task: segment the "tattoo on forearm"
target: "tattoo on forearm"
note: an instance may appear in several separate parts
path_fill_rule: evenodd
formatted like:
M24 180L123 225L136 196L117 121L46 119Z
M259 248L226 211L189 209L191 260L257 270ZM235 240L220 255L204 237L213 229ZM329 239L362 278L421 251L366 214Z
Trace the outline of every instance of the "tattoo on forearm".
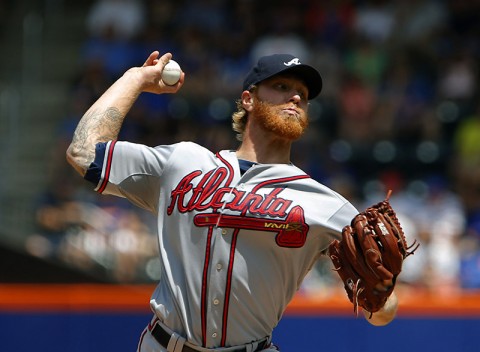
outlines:
M85 162L88 163L93 160L95 153L95 146L97 143L117 139L124 117L118 109L113 107L111 107L101 111L97 110L87 111L79 123L75 131L72 142L72 147L79 152L81 151L85 158Z

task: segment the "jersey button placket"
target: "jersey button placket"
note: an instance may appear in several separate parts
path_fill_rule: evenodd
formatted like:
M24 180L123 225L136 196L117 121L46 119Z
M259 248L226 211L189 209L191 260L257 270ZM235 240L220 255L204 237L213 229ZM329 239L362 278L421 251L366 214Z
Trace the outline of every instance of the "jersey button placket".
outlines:
M222 336L223 309L224 295L226 284L226 271L229 255L229 242L223 234L225 231L227 235L232 232L227 228L217 228L215 232L217 239L215 246L211 254L212 265L210 269L210 274L208 279L207 316L207 342L206 340L207 345L216 345L220 344Z

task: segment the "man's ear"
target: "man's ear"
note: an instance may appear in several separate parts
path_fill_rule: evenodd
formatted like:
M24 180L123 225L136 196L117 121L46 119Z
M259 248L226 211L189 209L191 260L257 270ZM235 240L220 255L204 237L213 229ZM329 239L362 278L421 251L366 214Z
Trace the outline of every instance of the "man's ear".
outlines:
M242 92L241 99L243 108L248 112L250 112L253 108L254 98L253 93L247 90Z

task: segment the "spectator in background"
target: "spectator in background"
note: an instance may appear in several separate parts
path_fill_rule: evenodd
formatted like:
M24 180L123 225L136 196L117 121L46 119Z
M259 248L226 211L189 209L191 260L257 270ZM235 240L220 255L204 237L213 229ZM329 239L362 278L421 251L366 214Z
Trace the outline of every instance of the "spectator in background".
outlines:
M86 28L90 36L85 43L82 54L83 64L88 65L99 66L108 73L111 77L115 77L134 61L137 57L133 40L138 38L145 28L146 9L142 0L96 0L91 7L88 13L86 23Z
M96 37L100 37L108 33L112 38L127 41L135 38L144 30L146 14L143 0L96 0L91 7L87 16L87 28L91 36Z
M339 126L339 137L347 140L356 146L363 148L371 144L375 139L373 120L373 113L377 103L375 93L371 87L354 74L346 74L343 81L337 98L339 105L338 114Z
M440 98L453 100L459 103L464 103L470 101L477 90L478 64L472 55L458 47L458 49L440 65L440 74L438 86Z
M444 176L434 174L425 178L426 192L419 200L416 207L412 207L408 214L417 226L419 238L424 245L421 253L427 261L424 270L424 280L427 286L438 291L450 292L459 288L459 282L461 255L459 244L461 238L465 232L467 220L463 204L457 195L451 191Z
M459 279L461 288L466 289L474 289L472 290L480 289L480 212L472 215L469 221L466 234L460 241L461 258Z
M359 4L354 21L354 30L361 36L368 38L372 43L379 44L383 44L387 42L390 37L395 26L395 15L397 2L392 2L385 0L368 0Z
M367 37L360 35L354 35L351 39L348 49L346 49L343 58L343 66L347 72L358 77L362 83L372 88L376 87L384 76L387 66L388 56L384 47L375 44Z
M460 121L454 132L452 144L453 150L453 154L451 160L451 172L454 177L456 190L462 198L468 214L474 214L480 211L480 116L480 104L477 103L476 107L471 114Z
M313 1L308 2L306 10L304 11L305 33L309 41L314 43L333 48L335 50L340 50L348 45L348 40L351 35L356 15L357 9L351 1L326 0L321 2Z
M400 1L396 3L396 9L394 25L391 35L395 47L403 47L412 45L419 46L430 46L435 42L431 40L445 27L448 17L445 1L429 0L408 0L406 1Z
M288 52L295 56L304 58L305 61L311 61L310 49L306 40L301 34L303 27L302 18L299 11L294 9L298 5L292 1L287 3L281 3L271 8L264 22L265 32L261 35L252 43L250 51L251 61L253 64L262 56L285 52Z

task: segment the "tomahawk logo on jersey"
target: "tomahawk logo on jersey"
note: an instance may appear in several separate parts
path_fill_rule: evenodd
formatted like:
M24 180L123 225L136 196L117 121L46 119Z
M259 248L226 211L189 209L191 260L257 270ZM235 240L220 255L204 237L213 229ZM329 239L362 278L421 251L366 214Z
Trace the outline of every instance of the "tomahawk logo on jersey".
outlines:
M221 167L204 174L200 171L195 171L184 177L171 193L171 202L167 209L167 214L171 215L175 208L182 213L192 211L201 211L210 210L214 212L199 214L194 217L194 223L198 226L215 226L263 231L268 231L276 233L276 243L283 247L300 247L304 245L308 230L308 226L305 222L303 209L298 205L289 209L293 201L281 198L280 194L285 188L273 188L270 192L263 195L236 189L227 184L228 173L225 168ZM217 209L225 209L239 213L237 215L222 215ZM246 214L254 215L260 217L248 216ZM281 178L278 182L285 182ZM295 179L305 178L300 176Z

